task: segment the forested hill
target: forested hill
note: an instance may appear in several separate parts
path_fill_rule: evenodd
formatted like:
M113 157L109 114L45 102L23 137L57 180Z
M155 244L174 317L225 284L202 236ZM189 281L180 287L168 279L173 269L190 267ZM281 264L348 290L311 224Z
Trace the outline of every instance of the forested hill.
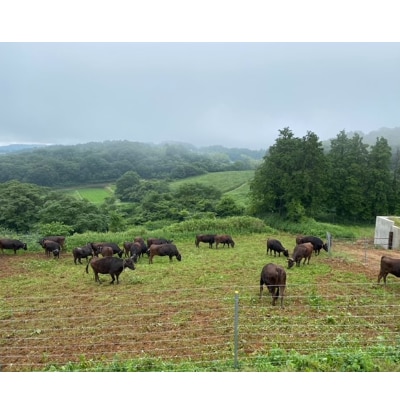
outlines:
M126 141L108 141L104 142L94 142L69 146L54 145L0 155L0 182L5 182L11 180L51 187L60 187L114 181L122 176L126 171L135 171L142 179L180 179L212 172L255 169L265 154L263 150L257 151L246 149L230 149L219 146L212 146L199 149L190 145L175 143L166 143L158 145Z

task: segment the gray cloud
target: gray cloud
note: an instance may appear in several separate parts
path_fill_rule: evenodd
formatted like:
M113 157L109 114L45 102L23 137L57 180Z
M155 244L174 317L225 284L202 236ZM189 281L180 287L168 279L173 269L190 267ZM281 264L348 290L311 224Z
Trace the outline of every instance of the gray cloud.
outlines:
M296 136L304 136L309 129L323 139L335 137L340 130L369 132L384 127L400 127L400 77L400 43L0 43L0 143L41 143L70 144L109 140L130 140L157 143L168 140L189 142L199 146L218 144L230 147L266 148L272 144L278 135L278 130L289 126Z

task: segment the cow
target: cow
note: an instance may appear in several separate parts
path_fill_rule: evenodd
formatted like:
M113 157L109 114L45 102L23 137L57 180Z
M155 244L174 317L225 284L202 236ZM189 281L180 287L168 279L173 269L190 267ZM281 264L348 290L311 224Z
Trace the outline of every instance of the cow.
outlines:
M173 240L169 240L164 238L148 238L147 241L147 246L149 249L151 245L154 244L169 244L173 242Z
M223 244L223 246L224 248L226 243L228 246L233 248L235 244L235 243L230 235L226 235L215 235L215 245L217 250L219 244Z
M92 248L88 243L87 245L79 247L75 247L72 252L74 260L74 264L77 265L77 261L81 264L82 264L81 259L84 258L88 261L88 257L93 257L94 253Z
M50 257L51 252L54 256L54 258L59 258L59 254L61 251L61 245L57 242L50 240L43 240L41 244L45 251L45 255L49 257Z
M15 255L17 251L17 250L22 249L26 251L27 249L27 244L19 240L15 239L2 238L1 240L0 238L0 248L2 253L4 253L4 249L11 250L13 250Z
M309 264L310 259L313 253L314 249L313 245L310 243L302 243L304 244L299 244L294 248L292 257L288 259L288 269L292 268L295 263L297 265L295 266L300 266L301 260L304 259L303 264L304 266L307 259L307 264Z
M101 253L101 249L105 246L110 247L113 249L113 254L118 254L119 258L122 258L124 252L116 243L110 242L92 242L90 243L89 243L93 250L95 256L97 256Z
M100 254L104 257L112 257L114 254L113 248L109 246L102 246L101 249Z
M275 306L279 297L280 301L281 308L284 308L283 302L284 300L284 294L286 286L286 271L281 267L275 264L269 263L262 268L260 280L260 301L262 298L263 286L266 285L272 297L272 305Z
M137 242L132 242L129 250L128 255L134 259L134 262L137 262L140 257L142 253L142 247L141 243Z
M132 247L133 242L129 242L127 241L123 243L124 253L125 257L129 257L130 253L131 245Z
M379 285L381 279L383 278L384 285L386 286L386 279L388 274L391 274L397 277L400 277L400 259L387 256L383 256L381 257L380 266L380 271L378 277L378 283Z
M65 240L65 236L47 236L39 240L39 244L41 244L43 248L43 241L48 240L50 240L54 242L59 243L60 247L63 251L66 249Z
M135 266L133 261L130 257L125 259L113 257L104 257L102 258L94 257L86 264L86 273L88 273L88 268L90 263L93 270L95 277L95 282L101 283L99 276L99 274L109 274L113 280L109 283L114 285L115 279L118 285L119 283L119 276L123 271L126 267L132 270L135 270Z
M134 243L139 243L141 246L141 252L140 256L144 256L142 255L147 254L148 247L145 242L143 238L141 237L135 237L134 239ZM162 238L161 240L163 240ZM171 240L170 242L172 242Z
M200 235L196 235L195 242L196 247L199 247L200 242L207 243L209 244L209 248L211 248L213 247L213 243L215 243L215 239L216 235L214 234L198 234Z
M287 249L285 249L280 241L276 239L272 239L268 238L267 241L266 245L267 249L267 256L269 253L272 257L272 251L274 251L274 255L276 258L276 252L280 258L281 251L285 257L289 257L289 253Z
M319 237L311 236L299 236L297 237L296 238L296 244L311 243L313 244L315 255L319 255L320 254L320 250L323 249L328 252L328 244L323 242Z
M182 258L175 244L170 243L166 243L164 244L152 244L149 249L148 251L149 255L149 264L152 264L154 256L168 256L171 263L174 255L179 262Z

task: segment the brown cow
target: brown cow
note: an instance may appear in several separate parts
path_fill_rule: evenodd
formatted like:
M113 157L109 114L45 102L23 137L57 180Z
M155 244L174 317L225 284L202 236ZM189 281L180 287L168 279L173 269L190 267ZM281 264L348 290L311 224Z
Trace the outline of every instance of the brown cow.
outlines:
M173 257L175 256L178 261L181 261L181 255L175 245L170 243L167 243L163 244L152 244L149 249L149 264L152 264L154 256L168 256L170 261L172 261Z
M123 259L115 257L105 257L101 258L93 257L86 266L86 273L88 273L88 267L90 263L94 273L96 282L101 283L99 276L99 274L110 274L112 278L110 284L114 284L115 279L119 285L119 275L123 272L125 268L128 268L135 271L135 266L133 261L131 258Z
M215 237L215 241L216 247L217 249L219 244L223 244L223 246L224 248L226 243L228 246L233 248L235 244L235 243L230 235L224 234L226 235L216 235Z
M266 285L272 297L272 305L275 306L278 298L280 299L281 308L284 308L283 302L284 298L284 294L286 286L286 274L285 270L281 267L275 264L269 263L264 266L261 272L260 283L260 301L262 298L263 286Z
M288 259L288 269L292 268L295 263L297 265L295 266L300 266L301 260L304 259L303 264L304 266L307 259L307 264L309 264L310 259L313 253L314 249L313 245L310 243L304 243L298 245L294 248L292 257Z
M212 248L215 241L216 234L200 234L198 235L196 235L195 242L196 247L199 247L200 242L207 243L209 244L209 248Z
M380 270L378 278L378 285L383 277L384 285L386 285L386 279L388 274L391 274L397 277L400 277L400 259L387 256L383 256L381 257L380 266Z

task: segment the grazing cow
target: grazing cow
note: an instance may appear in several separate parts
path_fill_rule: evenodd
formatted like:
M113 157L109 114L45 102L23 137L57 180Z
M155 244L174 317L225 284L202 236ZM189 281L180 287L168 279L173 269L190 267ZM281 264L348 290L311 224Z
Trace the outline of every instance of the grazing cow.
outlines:
M27 249L27 244L22 242L22 241L15 239L11 239L4 238L0 239L0 248L2 253L4 253L4 249L11 250L13 250L15 255L18 249L28 250Z
M109 283L113 285L116 279L117 283L119 285L119 276L123 271L126 267L132 270L135 270L135 266L133 260L130 258L122 259L114 257L105 257L101 258L93 257L90 261L86 266L86 273L88 273L88 269L89 263L93 270L95 277L95 282L96 280L100 285L101 281L98 274L110 274L112 281Z
M170 261L172 261L173 257L175 256L178 261L181 261L181 255L175 245L170 243L165 243L167 244L152 244L148 250L149 254L149 264L152 264L154 256L168 256Z
M274 251L274 255L276 258L276 253L278 253L279 258L280 256L281 251L285 257L289 257L289 253L287 249L285 249L280 241L276 239L272 239L268 238L267 241L267 256L269 253L272 257L272 251Z
M140 256L144 256L142 255L147 254L148 247L145 242L143 238L139 237L135 237L137 238L134 238L134 243L140 243L141 247L141 252ZM161 240L163 240L162 238ZM170 242L172 242L171 240Z
M381 257L380 266L380 270L378 278L378 283L379 285L381 279L383 278L384 285L386 286L386 279L388 274L391 274L397 277L400 277L400 259L387 256L383 256Z
M84 258L88 261L88 257L93 257L94 253L92 248L88 243L87 245L80 247L78 247L74 248L72 252L74 260L74 264L77 265L77 261L81 264L82 264L81 259Z
M94 242L88 244L92 247L95 256L97 256L101 253L101 249L105 246L110 247L113 249L113 254L118 254L119 258L122 258L124 252L116 243L108 242L97 242L93 243Z
M147 241L147 245L148 249L152 244L168 244L173 242L173 240L168 240L164 238L148 238Z
M207 243L209 244L209 248L212 248L215 241L216 234L200 234L198 235L196 235L195 242L196 247L199 247L200 242Z
M133 242L129 242L127 241L123 243L124 253L125 257L129 257L130 253L131 245L132 247Z
M314 236L298 236L296 239L296 244L311 243L313 244L315 255L319 255L320 254L320 250L323 249L328 252L328 247L327 243L323 243L322 239L319 238Z
M138 242L132 242L130 247L128 255L134 259L134 262L137 262L140 257L142 253L142 245Z
M59 254L61 251L61 245L57 242L50 240L43 240L42 243L42 247L44 248L46 257L50 257L51 252L54 256L54 258L59 258Z
M297 265L295 266L300 266L301 260L304 259L303 264L304 266L307 259L307 264L309 264L310 259L313 253L314 249L313 245L310 243L302 243L304 244L299 244L294 248L292 258L288 258L288 269L292 268L295 263Z
M109 246L102 246L101 249L100 254L104 257L112 257L114 254L113 248Z
M230 235L215 235L215 244L217 249L219 244L223 244L223 246L224 248L226 243L228 246L233 248L235 244L235 243Z
M60 246L63 251L66 249L65 242L65 236L47 236L39 240L39 242L42 246L43 248L43 241L48 240L50 240L54 242L59 243Z
M283 302L284 298L284 294L286 286L286 274L285 270L281 267L275 264L269 263L264 266L261 272L260 283L260 301L262 298L263 286L266 285L272 297L272 305L275 306L278 298L280 298L280 302L281 308L284 308Z

